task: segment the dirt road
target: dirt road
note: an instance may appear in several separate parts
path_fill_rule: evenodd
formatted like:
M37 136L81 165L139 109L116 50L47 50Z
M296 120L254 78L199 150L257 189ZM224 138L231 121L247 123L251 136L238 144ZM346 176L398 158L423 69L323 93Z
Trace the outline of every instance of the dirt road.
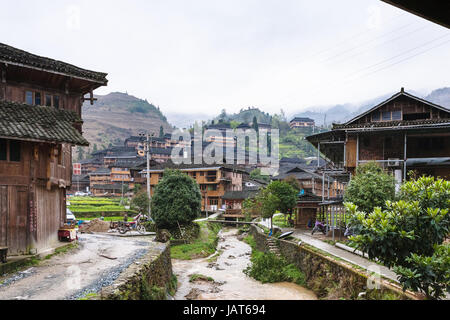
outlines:
M0 278L0 300L54 300L67 299L74 300L85 297L87 293L98 293L102 287L112 284L122 271L148 251L151 245L151 238L146 237L130 238L91 234L80 234L79 239L79 247L66 254L60 254L42 262L36 266L15 274Z

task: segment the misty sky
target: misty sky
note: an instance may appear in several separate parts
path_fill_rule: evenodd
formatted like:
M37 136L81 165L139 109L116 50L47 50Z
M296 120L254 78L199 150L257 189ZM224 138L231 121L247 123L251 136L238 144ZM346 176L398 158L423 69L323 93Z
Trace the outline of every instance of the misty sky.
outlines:
M0 1L0 41L27 51L71 63L85 68L108 73L109 85L96 91L97 95L122 90L160 106L164 113L194 113L217 114L224 108L230 113L249 106L257 106L267 112L277 112L282 108L289 114L314 106L363 101L404 88L425 94L434 89L450 85L450 30L377 0L306 1L296 0L209 0L113 1L109 0L71 1Z

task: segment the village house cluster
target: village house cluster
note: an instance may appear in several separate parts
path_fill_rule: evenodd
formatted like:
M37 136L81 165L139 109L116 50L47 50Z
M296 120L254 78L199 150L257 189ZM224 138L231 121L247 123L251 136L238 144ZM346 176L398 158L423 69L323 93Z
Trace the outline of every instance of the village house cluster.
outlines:
M171 158L174 148L191 146L194 150L195 136L187 140L175 138L169 133L161 137L151 137L148 143L143 135L127 137L123 144L94 152L89 158L78 162L81 170L76 176L72 174L72 147L90 145L82 135L81 107L85 99L94 102L93 90L107 84L106 74L87 70L62 62L35 55L0 43L0 247L7 247L9 255L27 254L44 250L57 242L57 231L66 221L66 195L87 190L95 196L124 196L138 184L145 187L149 175L151 193L163 177L165 169L178 169L192 177L198 183L202 196L202 210L208 212L222 211L226 219L243 219L242 205L245 200L254 197L260 188L267 185L267 180L253 179L249 176L253 170L265 168L259 160L255 165L248 161L248 150L244 163L238 164L236 159L224 158L220 164L195 163L176 165ZM409 94L402 88L398 93L344 124L334 124L331 131L310 135L306 139L317 148L317 156L309 161L296 158L279 159L277 170L269 179L274 180L296 179L301 185L297 206L294 211L294 223L296 227L304 227L310 224L320 212L341 210L344 192L357 166L373 160L393 174L399 184L407 179L408 171L450 179L450 110ZM231 126L220 121L205 127L219 133L201 141L201 152L211 143L238 152L236 138L224 134ZM291 128L315 128L314 120L306 118L294 118L290 123ZM241 123L237 129L253 129L253 123ZM269 132L273 130L269 124L260 123L258 127ZM146 144L149 143L150 164L147 170Z

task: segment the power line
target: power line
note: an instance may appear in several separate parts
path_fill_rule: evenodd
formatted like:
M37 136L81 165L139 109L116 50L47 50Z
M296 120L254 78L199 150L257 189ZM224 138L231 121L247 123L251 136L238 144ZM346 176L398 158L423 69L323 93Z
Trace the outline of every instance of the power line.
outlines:
M362 78L364 78L370 75L389 68L427 52L431 50L444 45L450 42L450 38L449 40L442 42L435 46L426 49L415 54L395 62L386 66L384 66L371 72L361 75L355 78L342 83L342 85L346 85ZM373 65L366 67L356 72L351 74L351 75L372 67L378 65L382 64L395 58L397 58L416 49L427 45L428 44L446 37L450 35L446 33L446 35L436 38L421 45L407 51L402 52L402 53L388 59L382 61ZM322 87L312 94L313 97L318 95L318 93L322 92ZM328 86L337 82L338 81L331 81L324 85Z
M409 23L395 30L392 30L377 37L368 41L351 48L341 52L329 58L322 61L321 62L321 63L326 62L332 60L337 57L341 56L341 55L354 50L361 47L362 46L373 42L384 37L400 30L404 29L409 26L414 24L414 22L410 23Z
M379 62L374 64L358 70L352 73L345 76L347 78L362 71L366 70L384 63L393 59L397 58L410 52L420 48L427 45L428 44L436 41L446 37L450 36L450 34L445 34L445 35L438 37L430 41L424 43L420 45L402 52L402 53L396 55L387 59L385 59Z
M367 76L373 74L391 67L397 64L410 59L417 56L427 52L433 49L441 46L446 44L450 42L450 38L449 40L443 42L435 46L423 51L411 56L401 60L389 65L362 76Z
M376 45L371 47L370 49L361 51L361 52L355 54L344 58L344 59L339 60L336 62L334 63L340 63L365 53L378 47L385 44L401 39L417 32L428 28L431 26L429 24L428 26L422 27L415 29L414 30L395 38L391 39L388 40Z

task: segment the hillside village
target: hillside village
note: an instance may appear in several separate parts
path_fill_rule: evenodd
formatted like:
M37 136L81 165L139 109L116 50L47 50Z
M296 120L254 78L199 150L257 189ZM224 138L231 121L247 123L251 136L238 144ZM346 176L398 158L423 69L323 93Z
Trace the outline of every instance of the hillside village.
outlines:
M400 87L353 110L333 108L323 112L312 109L286 116L284 111L272 114L255 107L242 108L236 113L222 112L208 121L197 120L188 128L176 128L165 115L164 107L119 91L99 96L93 92L108 86L112 78L108 73L90 70L0 43L0 300L185 300L448 300L450 292L449 236L450 232L450 88L442 87L423 97L408 88Z

